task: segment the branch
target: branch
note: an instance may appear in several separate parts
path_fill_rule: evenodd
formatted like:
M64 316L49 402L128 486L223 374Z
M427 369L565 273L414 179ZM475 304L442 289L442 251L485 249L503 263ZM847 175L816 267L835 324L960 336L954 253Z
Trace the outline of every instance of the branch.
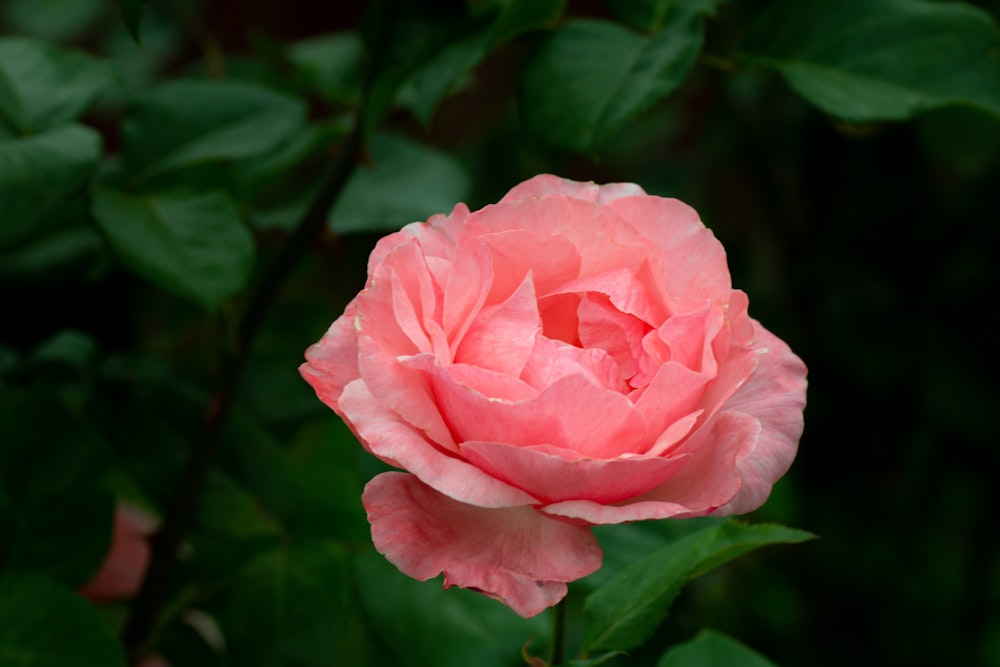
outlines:
M225 346L221 354L220 370L214 391L208 402L203 423L177 485L173 501L161 527L152 540L152 559L139 592L133 603L122 637L129 660L134 664L146 654L176 561L179 547L195 514L212 462L214 452L257 333L274 303L287 276L298 260L313 244L326 225L330 210L342 192L360 156L373 83L378 69L376 61L388 27L388 13L383 6L379 16L378 34L373 42L361 100L357 108L353 127L342 146L336 160L327 171L319 191L279 254L272 263L248 302L237 327L235 345Z

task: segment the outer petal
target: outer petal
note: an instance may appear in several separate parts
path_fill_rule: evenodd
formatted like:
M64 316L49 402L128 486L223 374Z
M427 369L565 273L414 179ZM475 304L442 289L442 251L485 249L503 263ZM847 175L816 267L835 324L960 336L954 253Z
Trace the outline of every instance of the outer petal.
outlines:
M320 400L342 415L338 407L338 401L345 386L359 377L357 336L354 328L356 308L353 301L348 306L344 314L333 323L321 340L308 348L305 355L307 361L298 368L301 375L315 390Z
M760 421L761 433L754 445L737 454L737 470L742 482L740 490L734 499L716 511L716 515L737 514L752 511L765 502L773 485L788 469L796 453L799 439L803 430L803 412L806 400L806 366L786 344L754 321L759 344L768 351L760 356L756 371L726 404L724 410L743 411Z
M350 416L350 422L355 432L369 451L390 464L410 471L425 483L458 500L483 507L509 507L534 504L538 501L522 491L493 478L465 461L442 452L427 441L424 434L400 419L397 414L382 406L368 390L363 381L359 380L348 385L341 399L342 410Z
M694 209L677 200L651 196L619 198L608 205L656 244L663 263L659 274L665 296L689 299L710 299L721 304L728 302L731 288L730 276L724 249L712 232L703 225Z
M578 199L604 204L619 198L630 196L645 195L645 191L638 185L631 183L614 183L602 185L598 185L593 182L582 182L574 181L547 174L541 174L521 183L509 191L501 201L514 201L532 196L542 196L550 194L559 194Z
M521 447L505 443L472 441L461 444L462 452L470 462L492 475L524 490L547 503L584 498L603 504L624 501L646 492L670 479L682 466L687 455L682 454L674 457L626 457L607 460L584 458L573 452L551 447Z
M446 367L438 366L424 354L405 359L402 363L423 372L436 399L441 413L458 443L469 440L500 442L526 446L549 444L592 458L613 458L625 453L641 451L645 445L646 426L642 416L624 395L594 385L581 375L569 375L544 388L535 398L513 401L487 396L455 378Z
M392 472L378 475L365 488L363 499L372 528L372 537L377 550L406 574L419 580L427 580L443 572L445 587L456 586L478 590L505 603L522 617L534 616L563 598L567 590L566 583L593 573L601 566L602 552L588 528L546 518L531 508L487 509L466 505L438 493L411 475Z
M736 459L740 453L752 449L760 433L759 423L751 416L735 412L722 412L710 427L692 436L684 466L664 484L621 505L602 505L589 500L580 500L557 503L543 508L546 513L593 524L608 524L649 519L680 518L706 515L733 499L741 486L736 467Z

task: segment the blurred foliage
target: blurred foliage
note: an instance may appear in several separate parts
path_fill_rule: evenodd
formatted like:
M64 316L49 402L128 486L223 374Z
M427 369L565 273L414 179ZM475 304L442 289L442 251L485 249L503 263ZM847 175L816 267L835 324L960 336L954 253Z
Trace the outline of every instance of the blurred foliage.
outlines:
M256 0L8 0L0 5L0 486L0 664L124 665L115 635L128 604L95 609L70 592L94 574L109 543L116 496L164 517L205 418L206 405L251 295L315 196L361 112L366 145L325 231L296 265L252 346L149 647L177 665L523 665L522 654L548 654L547 619L524 620L477 594L409 580L373 553L359 494L379 467L296 374L302 356L364 283L366 257L379 235L464 202L477 209L537 172L599 182L628 181L692 204L727 248L736 286L750 293L753 315L790 343L811 368L806 431L795 466L753 520L799 525L822 538L799 548L773 548L692 579L666 556L731 523L665 522L600 528L605 568L570 588L569 648L634 649L628 657L610 651L572 664L647 665L769 664L730 635L779 664L1000 665L1000 536L992 520L1000 453L993 427L997 400L991 307L999 241L994 200L1000 177L1000 3L917 0L718 1L402 0L374 3L283 4ZM594 619L611 621L636 590L629 566L656 553L666 574L640 591L664 603L614 643L594 643ZM761 543L791 540L753 525ZM363 71L376 74L366 98Z

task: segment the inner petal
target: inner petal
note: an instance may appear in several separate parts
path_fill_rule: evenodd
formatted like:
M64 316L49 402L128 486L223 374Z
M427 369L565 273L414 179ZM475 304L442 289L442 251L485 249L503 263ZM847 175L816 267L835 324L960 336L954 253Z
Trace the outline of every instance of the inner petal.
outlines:
M613 305L608 297L602 294L589 293L582 298L578 311L580 341L583 347L603 349L613 358L619 368L619 381L624 385L638 372L637 360L642 352L642 338L651 329L649 325L634 316L622 312Z

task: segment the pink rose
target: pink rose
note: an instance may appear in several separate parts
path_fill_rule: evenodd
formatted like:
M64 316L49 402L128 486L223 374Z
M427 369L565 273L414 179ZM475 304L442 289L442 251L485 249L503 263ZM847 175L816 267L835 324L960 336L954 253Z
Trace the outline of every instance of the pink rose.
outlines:
M111 545L105 558L98 571L92 579L80 589L80 593L92 601L99 603L130 599L138 592L151 558L150 537L157 527L157 521L145 512L126 502L118 505L115 511Z
M789 347L748 316L746 294L732 289L724 249L691 208L679 201L646 195L638 185L578 183L543 174L515 187L497 204L472 213L463 205L383 238L370 255L368 284L319 342L309 349L301 372L323 401L343 418L371 454L408 472L387 472L372 479L363 494L376 548L405 573L423 581L444 572L444 585L476 589L501 600L522 616L533 616L565 597L566 583L597 571L603 558L589 525L747 512L761 505L792 461L803 426L807 369Z

